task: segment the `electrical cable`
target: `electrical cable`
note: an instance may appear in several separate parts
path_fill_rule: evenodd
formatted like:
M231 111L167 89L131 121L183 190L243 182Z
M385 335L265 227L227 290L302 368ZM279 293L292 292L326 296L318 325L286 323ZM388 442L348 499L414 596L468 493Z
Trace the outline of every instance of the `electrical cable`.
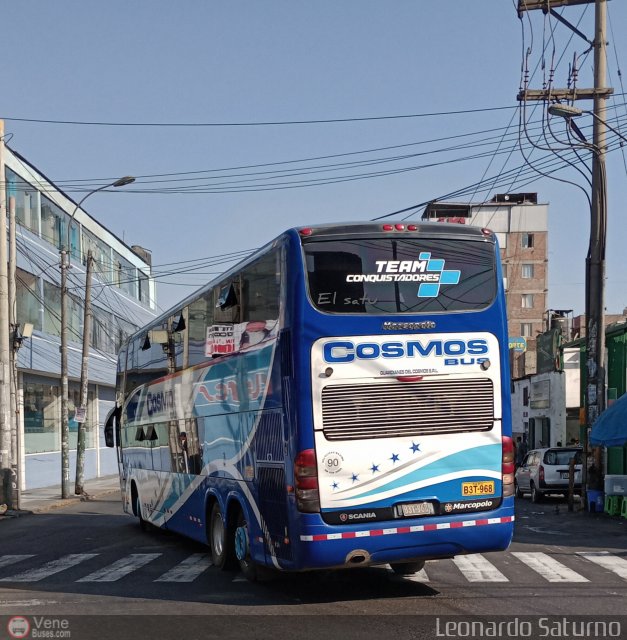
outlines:
M177 123L173 122L117 122L62 120L0 116L3 120L10 121L43 124L87 126L118 127L171 127L182 128L189 127L193 128L212 127L248 127L322 124L361 122L419 118L500 111L514 108L511 106L491 107L410 114L397 114L393 115L302 120L278 121L236 122Z

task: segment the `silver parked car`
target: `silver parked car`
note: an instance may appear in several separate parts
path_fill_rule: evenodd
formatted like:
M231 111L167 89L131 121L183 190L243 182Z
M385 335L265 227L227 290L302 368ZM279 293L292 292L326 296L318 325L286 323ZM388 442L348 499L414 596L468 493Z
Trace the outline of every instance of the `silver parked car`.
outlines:
M533 502L540 502L544 494L558 494L567 495L569 486L569 464L571 459L575 458L574 492L580 494L582 481L582 447L554 447L530 450L515 473L516 497L522 497L524 493L530 493Z

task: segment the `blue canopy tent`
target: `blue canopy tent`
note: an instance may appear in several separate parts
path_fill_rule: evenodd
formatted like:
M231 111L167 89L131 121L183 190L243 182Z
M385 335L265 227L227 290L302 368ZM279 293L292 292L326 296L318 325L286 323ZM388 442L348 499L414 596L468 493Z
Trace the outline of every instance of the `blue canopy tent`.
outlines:
M620 447L627 444L627 393L624 394L604 411L593 424L590 436L590 444L593 446Z

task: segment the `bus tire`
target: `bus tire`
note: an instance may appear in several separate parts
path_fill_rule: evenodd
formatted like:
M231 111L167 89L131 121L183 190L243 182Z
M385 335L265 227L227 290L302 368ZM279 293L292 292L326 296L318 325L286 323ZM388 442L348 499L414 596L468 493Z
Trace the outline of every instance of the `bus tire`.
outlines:
M218 502L215 501L212 507L209 522L209 544L212 557L212 564L220 569L225 569L227 564L227 533L225 520Z
M250 534L246 519L241 509L237 517L237 523L233 533L233 547L241 572L247 580L254 582L259 579L259 567L252 559L250 555Z
M415 561L411 562L389 563L394 573L398 575L409 575L414 574L422 570L425 565L425 561Z
M138 517L140 529L145 532L147 528L147 522L142 518L141 503L139 496L138 491L135 483L133 482L131 486L131 506L133 515Z

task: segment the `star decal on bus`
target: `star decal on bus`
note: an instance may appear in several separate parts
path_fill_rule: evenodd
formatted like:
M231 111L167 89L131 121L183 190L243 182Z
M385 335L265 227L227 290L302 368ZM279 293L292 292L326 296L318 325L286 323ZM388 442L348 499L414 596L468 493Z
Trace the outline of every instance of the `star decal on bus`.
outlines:
M420 451L420 445L419 443L415 443L412 441L411 449L413 453L421 452Z

